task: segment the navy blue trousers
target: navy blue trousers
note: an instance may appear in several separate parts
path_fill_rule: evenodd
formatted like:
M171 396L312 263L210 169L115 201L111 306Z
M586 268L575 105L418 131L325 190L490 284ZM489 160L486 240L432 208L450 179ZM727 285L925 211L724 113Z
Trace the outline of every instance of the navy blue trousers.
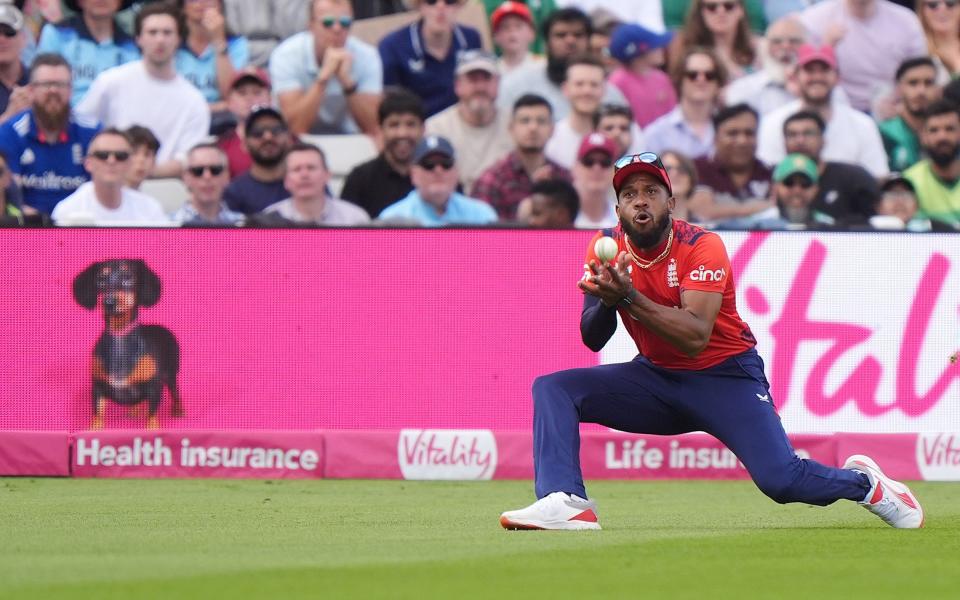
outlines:
M787 437L772 402L762 360L752 349L708 369L693 371L663 369L640 355L631 362L562 371L537 378L533 386L535 489L538 499L558 490L587 498L579 461L579 422L595 423L626 432L666 435L703 431L716 437L738 457L762 492L778 503L801 502L824 506L841 499L862 500L871 487L865 475L850 470L828 467L815 461L797 457Z

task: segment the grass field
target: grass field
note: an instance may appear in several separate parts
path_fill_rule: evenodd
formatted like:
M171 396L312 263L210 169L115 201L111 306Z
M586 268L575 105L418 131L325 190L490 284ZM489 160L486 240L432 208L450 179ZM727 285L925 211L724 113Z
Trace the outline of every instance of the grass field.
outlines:
M588 488L599 504L602 532L507 532L498 527L499 512L525 505L532 500L529 482L460 483L377 481L309 481L0 479L0 598L570 598L870 598L923 599L960 597L960 484L917 483L912 486L928 513L925 530L895 531L853 503L842 502L828 508L774 504L747 482L596 482Z

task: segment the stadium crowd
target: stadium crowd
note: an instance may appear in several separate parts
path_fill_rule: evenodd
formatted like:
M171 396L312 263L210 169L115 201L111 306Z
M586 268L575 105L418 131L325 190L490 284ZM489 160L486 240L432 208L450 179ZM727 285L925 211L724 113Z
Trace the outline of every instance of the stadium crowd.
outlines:
M0 0L0 222L6 225L280 226L489 225L595 229L617 224L611 176L618 157L644 151L658 152L674 183L678 216L714 229L766 229L959 231L960 216L960 0L351 0ZM182 181L183 197L171 203L168 187L150 184Z

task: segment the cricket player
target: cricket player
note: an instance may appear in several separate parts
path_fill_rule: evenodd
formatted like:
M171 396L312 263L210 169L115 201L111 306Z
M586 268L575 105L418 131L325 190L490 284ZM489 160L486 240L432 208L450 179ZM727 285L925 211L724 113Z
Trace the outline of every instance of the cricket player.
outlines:
M595 503L586 494L579 461L579 423L587 422L635 433L670 435L702 430L716 437L735 453L762 492L779 503L800 502L824 506L841 499L856 501L895 528L922 528L923 510L907 486L884 475L874 461L863 455L852 455L840 469L797 457L779 420L750 327L738 315L730 262L720 236L670 216L675 204L669 178L657 154L645 153L622 157L615 165L613 184L617 197L618 228L598 233L588 248L584 276L577 285L586 296L580 324L584 345L598 352L615 333L618 312L640 352L631 362L567 370L540 377L533 384L535 491L538 500L526 508L502 513L500 523L506 529L600 529ZM605 234L613 236L619 248L616 259L605 264L596 256L595 241Z

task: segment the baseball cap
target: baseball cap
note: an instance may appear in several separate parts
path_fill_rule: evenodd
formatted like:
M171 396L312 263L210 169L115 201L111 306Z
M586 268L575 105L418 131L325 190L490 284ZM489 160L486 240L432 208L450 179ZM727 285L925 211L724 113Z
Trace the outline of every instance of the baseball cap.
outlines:
M286 122L280 111L272 106L268 105L254 106L245 122L245 129L251 129L254 122L261 117L269 115L277 119L286 126Z
M805 155L796 153L787 156L774 168L773 179L778 183L783 181L792 175L797 174L801 174L809 178L812 182L816 183L819 178L817 166L812 159Z
M833 69L837 69L837 61L834 49L830 46L816 46L809 44L804 44L799 47L797 53L797 66L802 67L812 62L823 62Z
M0 24L7 25L19 33L24 25L24 18L22 13L17 7L10 4L0 4Z
M611 159L615 158L617 151L615 143L609 138L603 134L595 132L584 137L579 147L577 155L577 160L581 160L591 152L597 151L601 151L609 155Z
M623 24L616 27L612 33L609 45L609 51L611 56L621 62L625 63L649 51L664 47L672 40L673 36L672 32L656 33L636 24Z
M672 184L659 156L651 151L643 153L623 156L614 165L613 187L618 195L621 187L628 177L636 173L647 173L659 179L667 188L668 194L672 196Z
M487 72L493 75L498 75L499 71L496 59L494 55L481 49L472 49L460 53L457 60L455 75L459 76L470 72L479 70Z
M911 193L916 194L916 190L914 184L901 173L897 172L893 172L886 178L883 181L880 188L881 192L886 192L898 186L902 186L908 189Z
M271 84L268 74L264 69L251 66L246 67L236 71L230 82L229 89L236 88L242 81L252 80L258 82L265 87L269 89Z
M498 6L491 15L491 30L495 32L503 19L508 16L516 16L521 18L527 22L533 28L534 23L531 11L524 3L511 0L507 0Z
M429 135L420 140L414 151L413 162L418 165L423 159L430 155L439 154L455 160L455 153L452 145L447 139L441 136Z

